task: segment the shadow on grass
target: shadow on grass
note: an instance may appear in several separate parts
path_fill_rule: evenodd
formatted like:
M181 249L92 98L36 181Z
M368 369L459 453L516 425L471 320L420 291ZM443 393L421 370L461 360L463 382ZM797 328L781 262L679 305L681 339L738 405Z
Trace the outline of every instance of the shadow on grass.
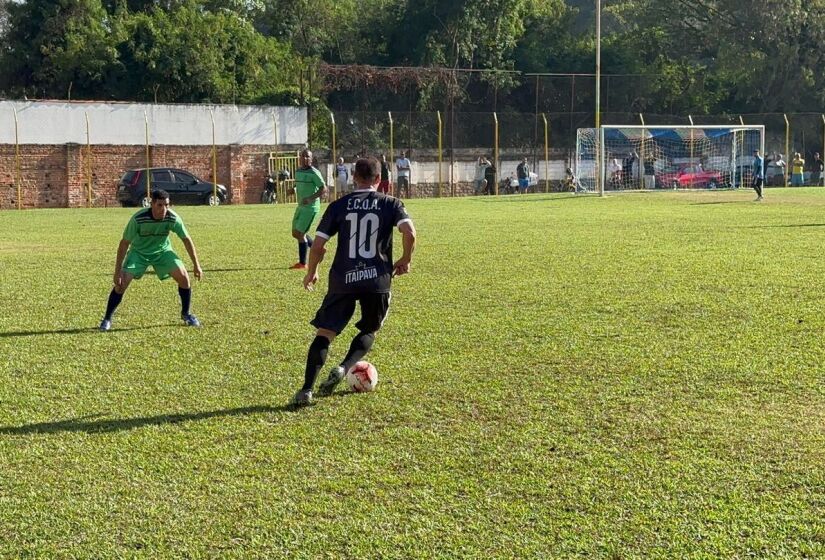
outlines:
M718 201L698 202L694 202L689 205L710 205L733 204L748 204L754 201L740 200L728 200L726 201Z
M0 427L0 435L50 434L68 432L104 433L124 431L141 428L147 426L155 426L188 422L228 416L241 416L257 414L290 412L296 410L292 405L283 405L279 406L256 406L181 414L166 414L153 416L119 419L105 419L101 413L63 421L39 423L20 426L8 426Z
M203 269L203 273L215 273L234 272L257 271L268 271L277 270L277 268L263 267L238 267L236 268L207 268ZM144 274L144 276L156 276L156 273L152 270L147 270ZM112 276L112 274L107 272L108 273L101 273L100 276ZM193 273L189 270L190 275Z
M262 267L239 267L237 268L211 268L203 269L204 273L213 273L234 272L261 271L266 272L278 269L269 268L269 267L264 268Z
M792 224L770 225L765 225L743 226L744 229L758 229L781 228L795 228L818 227L825 227L825 223L814 223L810 224Z
M486 203L517 202L562 201L591 198L598 197L592 193L583 194L563 193L540 193L542 194L512 195L504 195L492 196L482 195L471 197L474 201Z
M88 327L84 328L65 329L32 331L18 331L0 332L0 338L36 336L55 334L81 334L86 333L99 332L98 327ZM163 324L129 327L115 327L109 332L129 331L149 329L164 327L179 326L181 323L167 323Z

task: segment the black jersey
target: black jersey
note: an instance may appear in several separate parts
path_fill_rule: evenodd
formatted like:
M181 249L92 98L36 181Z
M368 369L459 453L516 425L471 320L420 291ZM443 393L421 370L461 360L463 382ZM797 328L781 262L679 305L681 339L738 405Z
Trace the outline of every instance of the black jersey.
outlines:
M392 254L393 229L410 219L401 200L373 190L358 190L330 204L326 210L316 230L316 235L328 239L340 233L336 251L329 275L329 293L374 293L389 292L393 267Z

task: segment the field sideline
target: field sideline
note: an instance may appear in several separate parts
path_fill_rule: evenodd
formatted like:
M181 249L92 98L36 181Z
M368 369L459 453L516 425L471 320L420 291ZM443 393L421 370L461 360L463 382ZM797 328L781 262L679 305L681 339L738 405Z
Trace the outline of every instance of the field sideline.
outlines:
M199 330L182 327L175 284L148 276L130 287L109 334L96 332L111 283L117 243L132 209L1 211L0 219L0 557L128 558L291 557L300 558L825 557L825 353L823 308L825 189L767 189L765 203L753 203L753 191L627 194L602 198L549 195L413 200L407 204L420 236L411 274L395 280L391 314L369 357L381 374L378 392L365 396L340 391L307 410L292 412L284 406L300 384L312 330L308 323L326 291L327 260L318 291L303 292L289 229L294 206L178 207L201 256L206 278L194 287L193 309L205 326ZM351 326L331 347L329 365L342 358L354 330ZM189 266L180 241L174 245Z

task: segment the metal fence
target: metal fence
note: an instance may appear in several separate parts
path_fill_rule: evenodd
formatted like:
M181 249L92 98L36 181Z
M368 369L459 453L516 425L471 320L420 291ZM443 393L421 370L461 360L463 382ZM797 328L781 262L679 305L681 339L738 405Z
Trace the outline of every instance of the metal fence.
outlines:
M333 121L337 154L348 160L356 155L405 152L427 158L435 158L440 145L443 157L457 160L493 154L497 147L502 152L537 159L543 154L545 143L545 123L546 118L549 149L556 155L574 151L577 129L593 127L595 116L592 112L552 112L530 113L494 112L388 112L342 111L323 116L329 121L322 134L312 139L313 148L331 150ZM817 113L780 114L776 113L729 115L676 115L606 112L601 115L602 124L621 125L639 125L643 121L650 125L764 125L766 132L766 150L769 154L778 153L787 158L797 151L810 158L815 153L825 154L825 115ZM316 114L313 118L320 119L323 115Z

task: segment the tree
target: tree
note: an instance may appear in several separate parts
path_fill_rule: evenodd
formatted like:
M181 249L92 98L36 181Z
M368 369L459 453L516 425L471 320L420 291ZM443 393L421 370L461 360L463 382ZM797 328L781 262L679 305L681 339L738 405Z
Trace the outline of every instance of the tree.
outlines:
M6 35L6 48L2 56L3 69L0 79L3 89L19 96L27 91L34 96L64 97L72 87L72 92L82 97L92 94L116 59L114 23L103 8L99 0L29 0L23 4L8 3L8 29Z

